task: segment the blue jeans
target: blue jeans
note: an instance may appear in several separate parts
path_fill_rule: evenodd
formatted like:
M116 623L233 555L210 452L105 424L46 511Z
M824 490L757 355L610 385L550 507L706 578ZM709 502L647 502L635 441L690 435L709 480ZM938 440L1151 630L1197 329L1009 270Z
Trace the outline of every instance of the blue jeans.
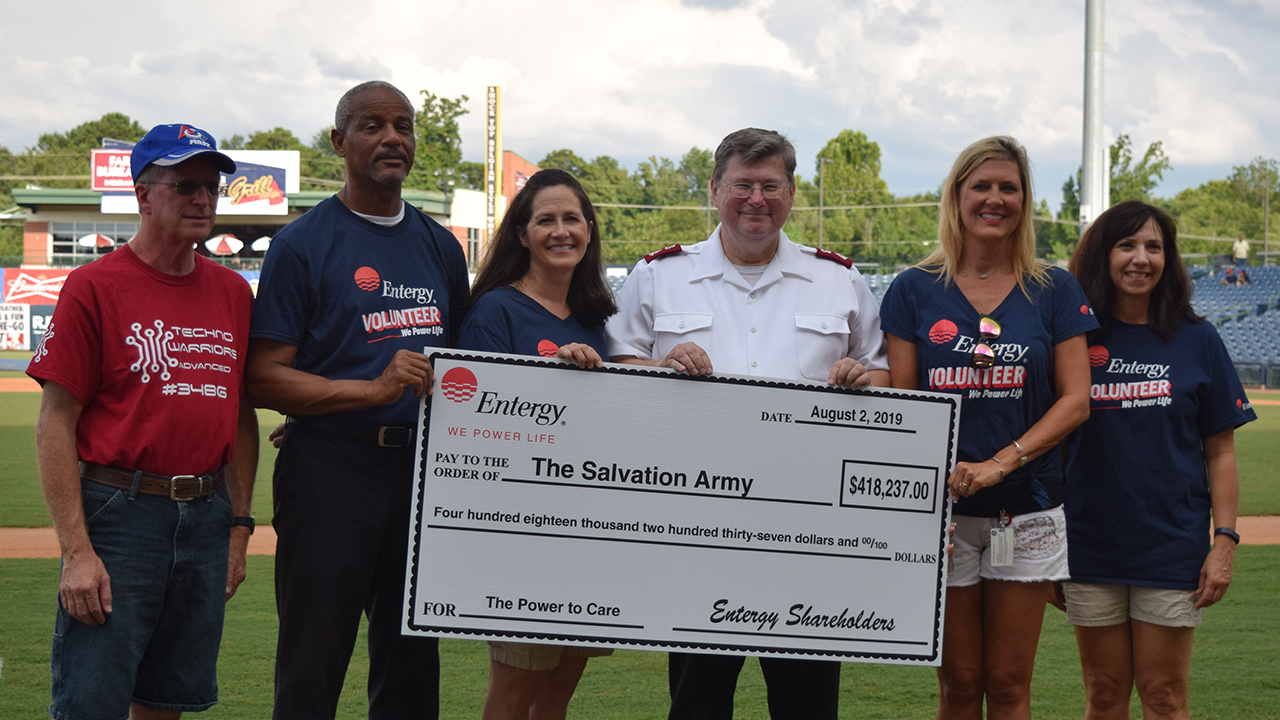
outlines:
M94 628L70 617L59 601L51 658L52 694L51 717L61 720L118 720L128 717L130 702L165 711L201 711L217 703L216 661L222 633L230 529L233 514L225 487L212 496L184 503L82 480L82 498L89 537L109 576L113 610L105 624Z

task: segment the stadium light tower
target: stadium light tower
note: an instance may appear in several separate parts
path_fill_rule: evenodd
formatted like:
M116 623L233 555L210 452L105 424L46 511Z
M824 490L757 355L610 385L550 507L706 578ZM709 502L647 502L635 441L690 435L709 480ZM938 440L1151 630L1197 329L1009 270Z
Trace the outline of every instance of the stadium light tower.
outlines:
M1110 173L1108 148L1105 141L1103 121L1104 37L1104 0L1087 0L1086 7L1083 156L1079 219L1081 232L1110 206Z

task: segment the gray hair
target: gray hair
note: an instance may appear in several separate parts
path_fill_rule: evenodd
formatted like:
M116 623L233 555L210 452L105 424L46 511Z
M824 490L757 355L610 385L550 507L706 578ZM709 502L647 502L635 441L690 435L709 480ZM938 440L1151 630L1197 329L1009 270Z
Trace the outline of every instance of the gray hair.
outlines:
M151 162L140 172L134 185L157 182L162 173L162 167Z
M796 155L794 147L786 137L775 131L752 128L746 128L732 133L725 137L715 152L714 159L713 181L721 179L731 158L736 156L745 164L751 165L778 154L782 157L789 179L793 179L796 166Z
M384 89L392 91L399 96L411 113L415 111L414 106L403 92L389 82L377 80L362 83L350 89L340 98L335 111L335 128L341 132L345 133L348 125L352 118L352 104L355 97L367 90Z

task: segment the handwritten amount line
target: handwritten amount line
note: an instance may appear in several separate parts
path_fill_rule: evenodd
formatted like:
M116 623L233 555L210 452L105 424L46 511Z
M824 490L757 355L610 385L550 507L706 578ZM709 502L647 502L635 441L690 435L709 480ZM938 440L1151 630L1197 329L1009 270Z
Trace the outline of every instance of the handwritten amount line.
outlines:
M662 545L666 546L782 554L787 555L799 555L881 561L893 561L890 556L856 555L770 548L737 547L668 541L650 540L634 538L594 537L555 533L537 532L491 528L482 528L435 524L428 524L427 528L446 530L539 537L655 545Z

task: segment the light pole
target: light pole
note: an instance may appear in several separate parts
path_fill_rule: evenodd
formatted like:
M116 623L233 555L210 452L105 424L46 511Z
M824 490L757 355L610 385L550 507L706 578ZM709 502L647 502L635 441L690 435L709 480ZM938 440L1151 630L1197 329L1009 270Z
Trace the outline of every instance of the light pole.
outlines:
M1104 44L1104 0L1086 0L1083 156L1079 218L1081 232L1109 207L1110 181L1109 153L1104 137L1103 114Z
M819 169L819 212L818 235L818 248L823 249L823 227L824 205L824 169L826 164L833 162L831 159L818 157Z

